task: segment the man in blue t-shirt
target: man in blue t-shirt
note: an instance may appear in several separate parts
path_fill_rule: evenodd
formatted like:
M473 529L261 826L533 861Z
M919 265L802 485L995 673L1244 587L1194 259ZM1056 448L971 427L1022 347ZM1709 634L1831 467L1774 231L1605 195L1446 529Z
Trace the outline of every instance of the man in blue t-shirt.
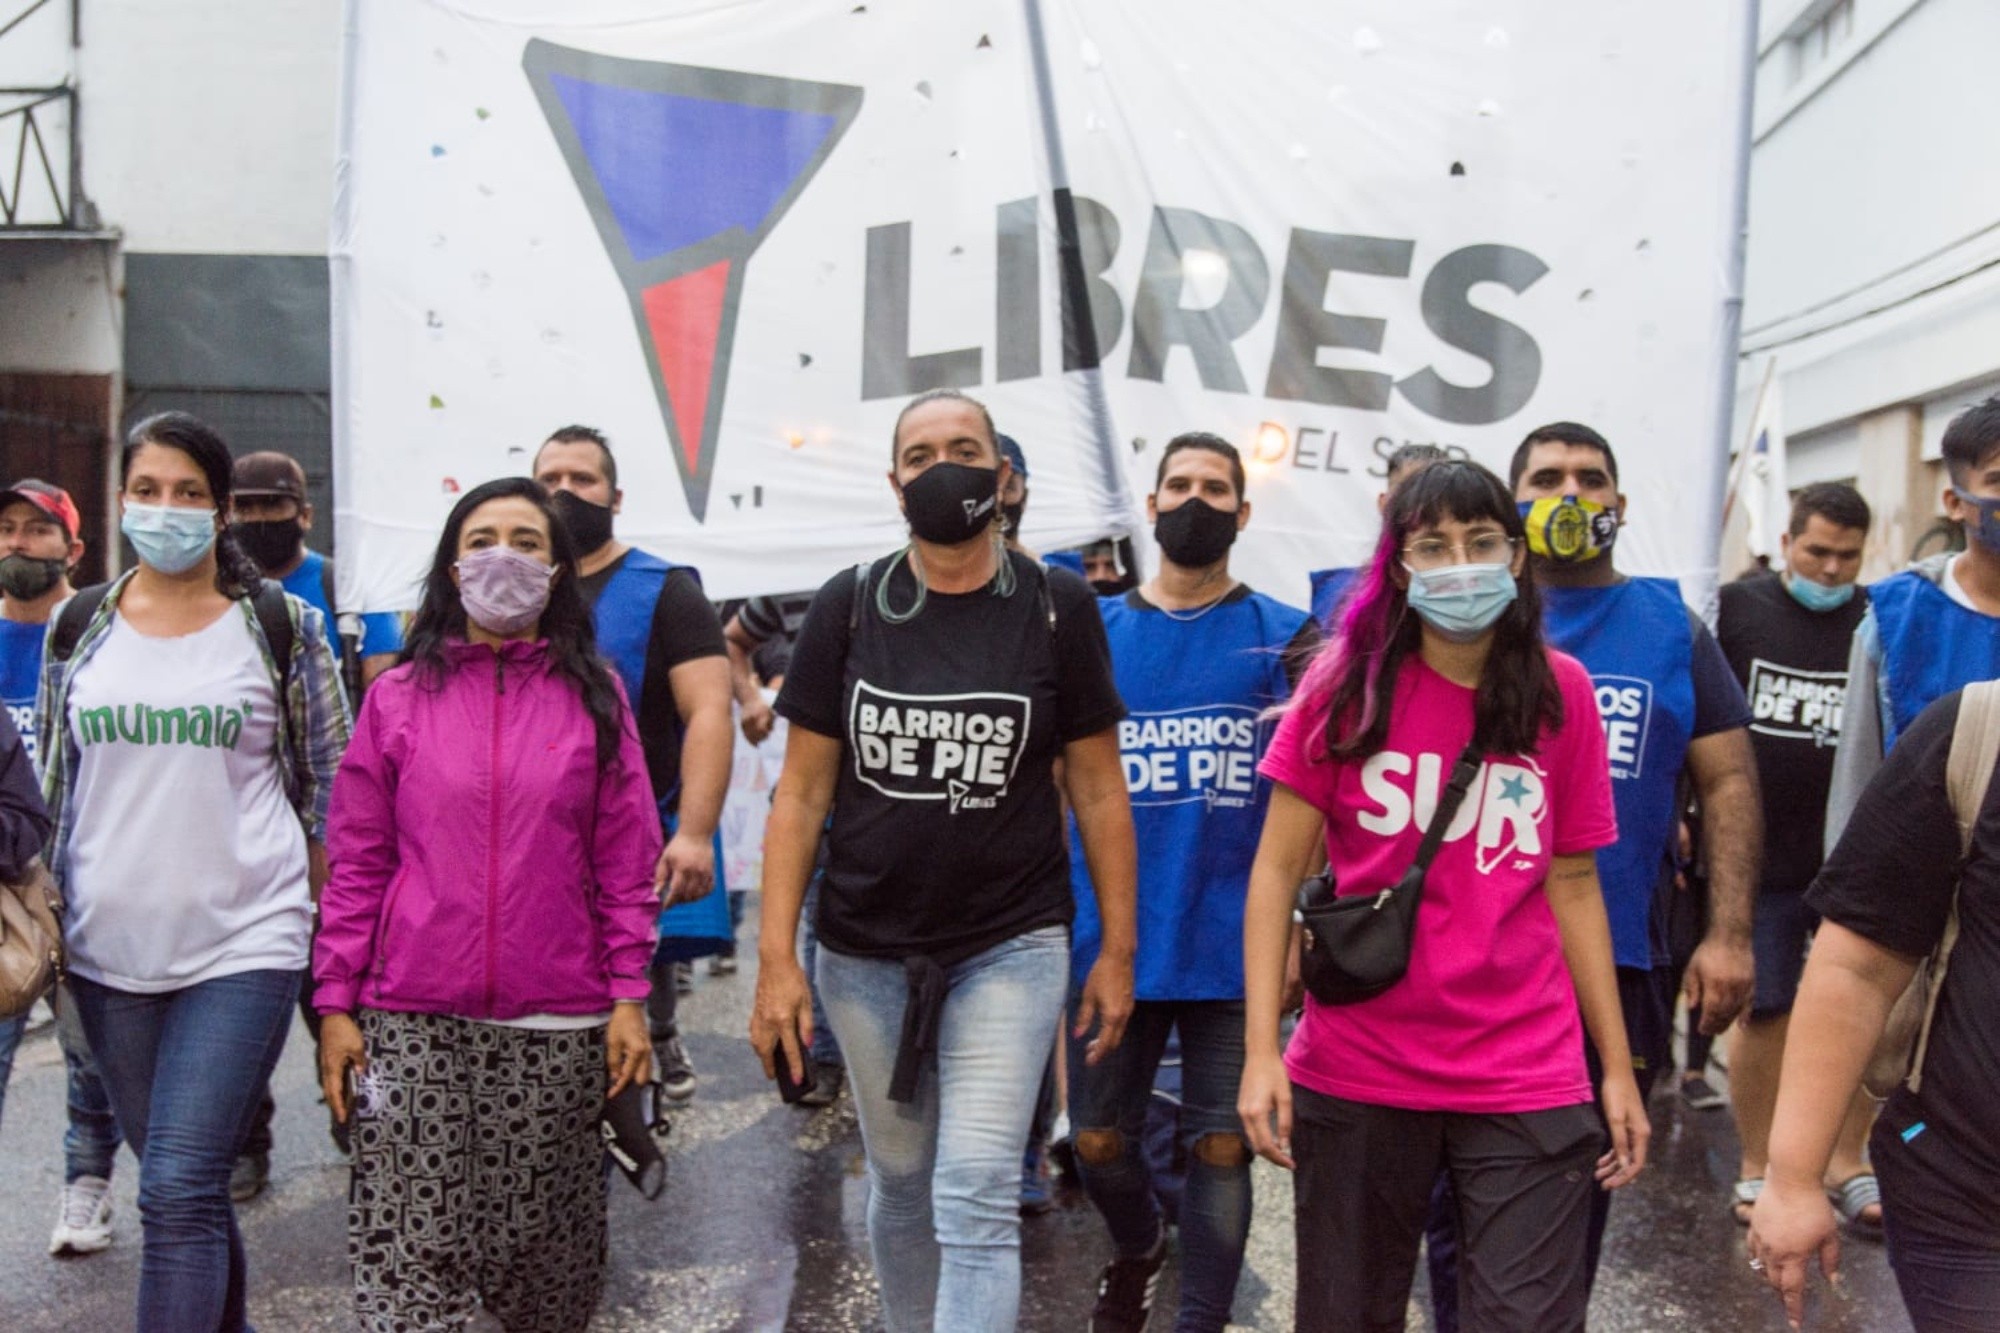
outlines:
M1948 425L1940 445L1949 483L1941 498L1946 518L1961 526L1967 538L1963 552L1936 554L1869 587L1869 608L1854 633L1848 665L1848 696L1856 705L1847 710L1828 797L1824 844L1830 855L1856 802L1901 732L1930 703L1970 683L2000 676L2000 393L1961 411Z
M235 461L232 480L231 529L240 545L267 577L277 580L288 593L319 609L329 625L340 629L343 675L357 708L361 689L394 664L401 645L401 619L392 612L366 613L343 622L335 613L333 564L325 557L305 546L305 534L312 529L314 509L307 498L305 474L297 461L281 452L265 451L245 455ZM348 628L358 618L358 629Z
M353 633L334 612L334 568L326 557L305 547L304 536L314 522L303 470L292 457L272 450L242 455L233 466L229 531L266 577L277 580L286 592L319 609L328 625L338 627L343 681L357 709L361 692L376 675L393 665L401 645L401 623L394 613L375 613L345 618ZM231 1176L231 1198L242 1202L260 1193L268 1178L275 1102L267 1086ZM301 1015L317 1041L319 1013L311 1004L312 976L309 968L302 976ZM346 1127L333 1120L330 1132L337 1147L347 1151Z
M1119 694L1131 711L1117 730L1140 852L1134 1010L1122 1045L1093 1067L1073 1039L1069 1059L1074 1150L1085 1189L1107 1223L1116 1255L1100 1279L1092 1329L1137 1331L1147 1323L1157 1274L1166 1259L1166 1222L1141 1142L1158 1066L1171 1036L1180 1040L1181 1108L1175 1155L1188 1163L1179 1217L1182 1264L1178 1329L1220 1329L1228 1322L1251 1219L1250 1154L1234 1105L1243 1062L1243 914L1247 882L1271 784L1255 771L1268 735L1265 713L1284 700L1318 637L1306 613L1253 591L1229 573L1229 550L1251 515L1241 457L1232 445L1211 433L1179 435L1165 448L1148 508L1160 552L1160 571L1138 589L1099 602ZM1102 932L1083 848L1071 831L1071 876L1076 905L1071 984L1080 989L1098 955Z
M84 552L77 506L65 490L27 478L0 492L0 698L31 762L36 759L35 703L47 627L56 607L73 594L70 576ZM110 1179L121 1136L98 1069L64 990L56 998L58 1039L66 1061L68 1123L64 1139L65 1175L49 1252L58 1255L82 1255L104 1250L112 1241ZM25 1018L0 1022L0 1093L4 1086Z

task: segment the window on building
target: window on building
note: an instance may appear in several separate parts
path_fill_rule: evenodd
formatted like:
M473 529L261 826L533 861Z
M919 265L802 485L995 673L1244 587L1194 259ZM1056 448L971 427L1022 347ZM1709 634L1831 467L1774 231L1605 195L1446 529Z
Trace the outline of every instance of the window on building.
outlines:
M1796 84L1822 66L1852 36L1854 29L1854 0L1833 0L1810 12L1790 40L1792 57L1791 82Z

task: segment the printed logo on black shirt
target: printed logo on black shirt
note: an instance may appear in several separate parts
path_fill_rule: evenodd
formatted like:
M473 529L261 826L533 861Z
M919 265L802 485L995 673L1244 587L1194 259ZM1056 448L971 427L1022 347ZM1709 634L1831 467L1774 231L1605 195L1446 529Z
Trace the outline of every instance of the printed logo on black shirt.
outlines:
M850 707L850 733L857 778L882 794L895 799L948 801L950 812L995 808L1008 791L1027 739L1032 703L1026 695L986 692L942 695L907 695L881 690L863 681L857 682Z
M1816 748L1838 746L1848 676L1845 671L1813 672L1776 664L1757 658L1751 659L1748 691L1752 709L1751 731L1778 738L1812 741Z

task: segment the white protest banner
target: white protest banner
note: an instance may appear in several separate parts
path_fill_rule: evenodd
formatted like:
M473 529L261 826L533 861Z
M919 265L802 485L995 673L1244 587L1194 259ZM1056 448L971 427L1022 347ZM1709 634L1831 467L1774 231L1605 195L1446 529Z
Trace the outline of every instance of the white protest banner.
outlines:
M1160 448L1178 431L1210 429L1245 449L1256 513L1239 549L1238 573L1278 596L1303 602L1306 570L1357 561L1370 544L1384 456L1404 441L1438 442L1501 469L1526 428L1556 418L1586 420L1612 439L1632 507L1620 567L1712 581L1734 351L1748 0L1705 0L1673 14L1630 0L1358 0L1337 11L1256 0L1221 9L1189 0L1015 0L689 3L684 0L351 0L334 237L336 474L343 599L372 608L408 607L454 494L488 477L526 471L536 444L571 421L605 429L618 452L622 538L700 568L712 596L804 588L903 539L886 472L895 412L924 387L958 386L984 400L1030 460L1027 542L1045 550L1140 526Z

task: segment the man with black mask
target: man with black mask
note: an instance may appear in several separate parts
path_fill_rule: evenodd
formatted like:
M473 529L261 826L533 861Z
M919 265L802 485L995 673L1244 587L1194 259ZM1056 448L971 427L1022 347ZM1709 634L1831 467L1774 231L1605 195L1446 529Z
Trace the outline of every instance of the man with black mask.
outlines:
M579 587L593 611L599 651L618 673L634 711L667 840L657 877L666 907L650 972L649 1022L660 1081L668 1099L681 1103L694 1095L697 1076L679 1035L676 994L687 963L732 947L735 939L720 869L718 826L733 762L730 674L721 624L702 591L698 572L620 542L612 529L622 502L614 457L602 432L576 424L555 431L536 452L532 475L549 493L578 551Z
M1140 1138L1162 1053L1172 1035L1180 1042L1181 1078L1176 1158L1188 1162L1180 1214L1182 1269L1177 1329L1221 1329L1228 1321L1251 1220L1250 1155L1235 1108L1244 1055L1243 906L1270 785L1256 770L1268 732L1259 719L1287 697L1320 636L1307 613L1253 591L1229 573L1230 549L1251 515L1240 454L1218 435L1192 431L1167 444L1147 507L1162 558L1157 575L1123 596L1100 601L1118 691L1131 711L1117 729L1140 854L1135 1006L1125 1043L1093 1068L1071 1049L1073 1144L1085 1189L1107 1223L1117 1257L1102 1273L1092 1329L1137 1331L1147 1323L1156 1275L1166 1259L1165 1222ZM1072 843L1073 986L1080 986L1098 954L1101 931L1082 847Z
M357 708L360 690L395 663L401 644L400 620L393 612L336 617L334 566L330 560L305 546L305 534L312 529L315 510L307 498L306 479L301 467L292 457L272 450L245 454L234 463L230 521L238 542L264 575L279 582L285 591L320 609L329 627L339 630L344 681Z
M305 533L311 530L315 510L307 498L306 477L298 462L282 452L262 451L242 455L233 464L229 519L232 532L263 575L278 582L286 592L317 608L330 629L337 630L342 682L355 708L366 685L394 664L401 645L401 619L391 612L342 617L336 616L334 563L305 545ZM267 1084L231 1175L231 1199L243 1203L261 1192L268 1180L275 1101ZM303 972L299 1011L316 1042L320 1018L312 1003L311 971ZM348 1152L347 1128L335 1119L329 1123L332 1140L343 1153Z

